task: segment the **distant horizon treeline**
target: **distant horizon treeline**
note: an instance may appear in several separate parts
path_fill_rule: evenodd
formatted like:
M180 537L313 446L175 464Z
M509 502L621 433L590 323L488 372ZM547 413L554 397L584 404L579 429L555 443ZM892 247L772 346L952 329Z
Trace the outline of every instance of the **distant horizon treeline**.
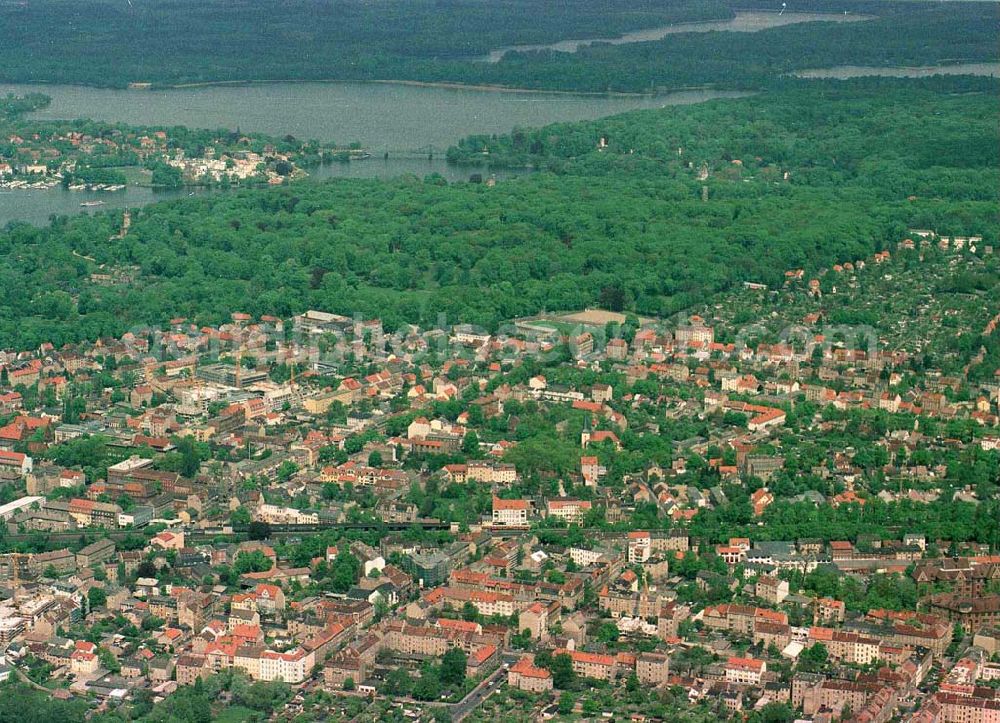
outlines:
M0 81L27 83L70 83L122 88L134 81L161 85L252 80L414 80L592 92L643 92L684 87L763 88L790 71L841 65L918 65L997 60L998 20L992 3L874 2L870 0L814 0L786 11L870 14L878 17L865 22L796 24L750 33L715 32L675 34L658 41L624 45L595 44L576 53L545 52L511 53L495 64L476 61L491 50L511 45L548 43L564 39L614 37L629 31L684 22L730 19L736 10L781 10L779 4L762 0L678 0L669 4L647 0L580 0L572 3L515 0L481 3L458 0L389 0L371 4L353 0L334 3L313 0L291 5L272 0L241 4L168 0L154 4L97 2L85 6L63 0L0 6L0 46L5 48Z

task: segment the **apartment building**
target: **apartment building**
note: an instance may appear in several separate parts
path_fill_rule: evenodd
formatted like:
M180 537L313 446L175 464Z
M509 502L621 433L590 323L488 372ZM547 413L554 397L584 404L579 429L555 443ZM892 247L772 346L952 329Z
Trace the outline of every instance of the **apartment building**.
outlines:
M845 605L843 601L827 598L820 598L815 602L814 621L817 624L828 622L836 622L843 623L845 616Z
M487 616L498 615L511 616L520 606L512 595L481 590L447 587L439 587L428 593L424 598L424 602L433 607L439 605L449 604L456 609L460 609L467 603L471 603L481 615Z
M803 712L807 715L813 716L824 707L839 713L848 707L851 711L861 711L870 699L883 688L879 683L860 683L843 680L824 680L816 686L804 692L802 704Z
M598 598L600 609L608 613L614 618L625 616L636 616L644 618L650 618L658 615L665 600L655 589L645 588L636 592L618 587L604 586L599 592Z
M568 524L581 524L585 516L592 508L592 503L587 500L581 500L565 498L547 500L547 515L563 520Z
M627 541L627 546L628 560L630 564L640 564L645 562L650 559L652 552L652 537L650 533L645 531L633 531L628 534Z
M786 614L762 608L733 604L722 604L717 606L706 607L703 616L703 623L710 628L735 632L745 635L752 635L756 621L783 624L788 624L788 619Z
M311 671L314 664L314 655L301 647L288 652L264 651L260 657L260 668L259 679L265 681L275 681L279 680L292 684L301 683Z
M564 654L569 655L572 661L573 670L580 676L592 678L599 680L613 680L618 672L618 659L613 656L573 650L557 649L553 652L553 656Z
M789 584L786 580L782 580L772 576L763 575L758 578L755 584L755 596L773 605L777 605L783 602L789 596Z
M669 673L669 656L655 653L642 653L636 658L635 672L638 679L642 684L657 686L664 684L668 681Z
M730 657L724 667L726 683L742 685L760 685L763 676L766 671L766 662L752 658L738 657Z
M502 463L486 461L468 461L465 473L467 480L486 484L506 486L514 483L517 479L517 474L515 466L509 463Z
M530 508L530 501L521 499L506 500L493 496L492 521L494 527L517 528L524 529L528 528L528 515Z
M673 601L668 601L661 604L657 620L657 633L660 638L665 640L679 637L679 624L690 615L690 609L686 606L680 605Z
M97 526L115 529L118 525L118 516L121 511L120 507L114 504L97 502L91 500L75 498L68 502L68 513L77 523L83 526Z
M533 639L546 640L549 636L549 626L558 620L561 609L561 605L556 600L548 603L538 601L524 609L519 613L518 631L528 630Z
M508 686L532 693L540 693L552 690L553 686L552 677L548 670L535 666L532 657L527 655L523 657L508 670Z
M80 568L86 568L92 565L105 562L113 557L115 553L115 542L109 539L102 539L88 545L83 548L76 553L76 565Z
M821 643L826 647L831 658L850 664L866 665L879 658L880 648L882 641L876 638L866 636L853 632L820 627L813 627L809 629L808 639L810 644Z
M938 692L935 697L936 701L940 707L940 713L937 719L938 723L991 723L1000 719L1000 700L980 697L975 697L954 693Z

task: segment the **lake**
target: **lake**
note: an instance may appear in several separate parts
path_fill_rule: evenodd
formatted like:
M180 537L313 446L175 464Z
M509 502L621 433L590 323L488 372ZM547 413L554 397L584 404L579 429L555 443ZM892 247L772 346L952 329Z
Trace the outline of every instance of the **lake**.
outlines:
M597 43L604 43L616 45L660 40L671 34L692 33L701 33L714 31L735 32L755 32L781 26L809 22L852 22L868 20L871 16L853 14L741 11L735 13L734 18L728 20L679 23L636 31L613 38L565 40L549 44L507 46L492 51L478 60L493 63L499 62L507 52L518 51L523 52L547 50L572 53L583 47Z
M475 170L449 167L442 158L447 147L468 134L508 133L514 127L536 127L555 122L591 119L628 111L702 102L717 98L742 97L747 93L727 91L687 91L650 96L585 95L378 83L320 83L312 82L193 87L162 90L120 90L58 85L0 85L0 94L42 92L53 98L49 107L29 116L38 119L87 118L138 125L182 125L199 128L221 128L313 139L345 145L356 141L372 151L374 158L347 164L333 164L312 170L314 177L388 177L411 173L421 176L437 172L451 180L465 180ZM0 194L0 226L13 219L45 224L50 215L138 205L191 193L187 191L160 192L132 186L118 193L18 190ZM84 210L80 202L102 199L106 205Z

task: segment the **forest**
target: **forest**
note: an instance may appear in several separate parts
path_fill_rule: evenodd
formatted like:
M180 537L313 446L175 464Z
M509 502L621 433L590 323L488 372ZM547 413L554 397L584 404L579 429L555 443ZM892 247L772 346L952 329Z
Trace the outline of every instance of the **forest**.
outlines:
M256 78L358 78L405 66L409 60L422 59L434 64L449 59L469 59L486 54L491 48L513 44L550 42L566 37L596 37L674 22L727 18L732 15L726 0L681 0L667 4L648 0L588 0L538 3L531 0L484 2L477 0L390 0L374 4L353 0L332 3L314 0L293 4L273 0L228 2L183 0L129 4L104 0L84 5L63 0L0 6L0 40L6 52L0 77L13 82L65 82L122 86L131 81L186 82Z
M796 71L845 65L870 66L922 66L969 61L995 61L998 36L997 12L981 4L876 4L862 5L858 10L879 16L868 21L851 23L815 22L778 27L753 33L693 33L670 35L659 41L620 45L594 44L572 54L554 52L508 53L501 62L487 68L455 68L450 73L466 81L533 88L558 88L592 92L612 91L641 92L703 86L738 89L761 88L780 83L783 75Z
M774 0L675 0L667 4L650 0L587 0L538 3L531 0L385 0L376 4L350 0L331 3L309 0L303 3L170 0L154 3L93 2L83 5L65 0L0 5L0 47L5 48L0 80L15 82L49 82L121 87L135 81L160 85L245 80L396 80L437 81L596 92L615 91L635 92L706 85L730 88L761 88L790 71L841 65L906 66L996 60L998 17L991 2L945 3L857 0L813 0L793 11L870 15L869 21L849 23L813 22L748 33L715 32L674 34L658 41L621 45L596 44L573 54L554 52L508 53L496 64L477 60L493 49L516 44L536 44L571 38L614 37L628 31L682 22L731 19L737 10L779 10Z
M997 240L996 82L953 78L933 81L803 82L749 98L628 114L601 121L559 126L496 140L500 151L525 145L545 162L546 170L497 184L447 183L441 177L303 182L273 190L249 190L159 204L135 213L129 235L119 238L120 216L110 214L55 219L47 229L12 223L0 236L0 348L31 348L46 340L59 344L110 335L182 315L203 323L219 323L235 311L286 316L311 308L382 318L387 329L446 318L495 328L501 320L542 310L571 309L599 303L648 315L665 315L683 310L745 280L780 285L785 268L820 268L894 245L912 226ZM97 267L135 266L135 281L99 287L88 280Z
M789 80L758 97L694 105L675 112L669 109L632 112L590 121L555 124L537 129L516 129L503 136L470 136L448 150L448 159L455 163L493 167L539 167L562 173L571 158L578 172L609 174L640 164L656 164L673 172L691 162L724 163L739 159L743 169L777 167L796 170L796 182L811 185L836 185L873 171L877 165L891 162L933 175L936 169L981 169L988 172L1000 165L1000 150L996 143L996 80L969 76L956 76L904 81L884 78L858 78L849 82ZM984 199L995 198L993 184L975 184ZM948 195L956 193L949 183Z

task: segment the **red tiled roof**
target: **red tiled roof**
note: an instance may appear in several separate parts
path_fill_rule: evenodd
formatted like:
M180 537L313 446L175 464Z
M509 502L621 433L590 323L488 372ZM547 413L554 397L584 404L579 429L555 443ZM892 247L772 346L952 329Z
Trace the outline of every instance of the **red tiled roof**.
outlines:
M530 504L528 500L518 499L511 499L511 500L494 497L493 500L493 510L525 510L529 509Z

